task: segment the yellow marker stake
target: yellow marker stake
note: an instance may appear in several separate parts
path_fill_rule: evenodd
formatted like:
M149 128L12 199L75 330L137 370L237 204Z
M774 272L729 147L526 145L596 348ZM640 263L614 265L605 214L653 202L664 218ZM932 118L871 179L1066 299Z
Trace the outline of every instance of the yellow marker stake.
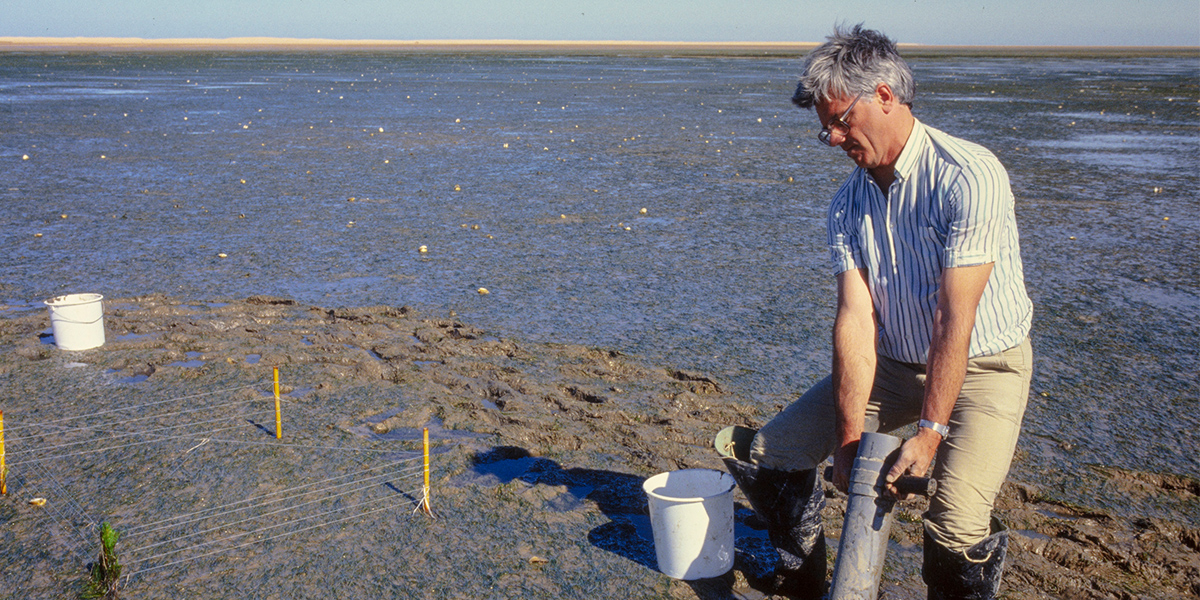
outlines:
M421 511L431 517L436 518L431 508L430 499L430 480L429 457L429 437L428 428L423 428L423 448L424 470L424 483L422 491L422 497L413 513Z
M0 411L0 495L7 495L6 481L7 469L5 463L5 449L3 431L3 411Z
M274 392L275 408L276 430L276 435L277 439L281 439L282 435L281 412L280 403L279 371L278 367L273 367L274 377Z

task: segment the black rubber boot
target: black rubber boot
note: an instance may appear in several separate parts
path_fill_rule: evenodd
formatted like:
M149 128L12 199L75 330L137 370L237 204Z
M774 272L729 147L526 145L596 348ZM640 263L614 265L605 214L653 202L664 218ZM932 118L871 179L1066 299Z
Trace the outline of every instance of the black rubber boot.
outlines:
M926 530L924 537L924 552L923 577L928 589L928 600L992 600L996 598L1002 577L1009 539L1009 530L994 516L991 525L991 535L963 552L953 552L934 541Z
M724 457L723 461L761 520L765 523L768 534L779 555L774 574L774 592L803 600L820 600L826 591L826 545L821 518L821 511L824 506L824 493L815 469L791 472L768 469L730 457Z

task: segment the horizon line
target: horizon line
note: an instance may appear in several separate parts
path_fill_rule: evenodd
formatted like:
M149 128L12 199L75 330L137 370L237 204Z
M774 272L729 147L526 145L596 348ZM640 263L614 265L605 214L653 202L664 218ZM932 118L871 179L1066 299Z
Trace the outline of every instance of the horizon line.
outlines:
M258 36L243 36L220 38L190 37L186 38L9 36L0 36L0 51L77 50L277 50L312 49L473 50L542 50L569 49L578 51L613 49L652 51L656 50L745 52L750 51L774 52L808 50L817 46L821 42L793 41L659 41L637 40L537 40L515 39L416 39L412 40L308 38ZM939 53L950 52L984 52L1051 53L1094 52L1109 54L1124 52L1182 54L1200 54L1200 46L1108 45L1055 45L1039 44L1017 45L899 43L901 49Z

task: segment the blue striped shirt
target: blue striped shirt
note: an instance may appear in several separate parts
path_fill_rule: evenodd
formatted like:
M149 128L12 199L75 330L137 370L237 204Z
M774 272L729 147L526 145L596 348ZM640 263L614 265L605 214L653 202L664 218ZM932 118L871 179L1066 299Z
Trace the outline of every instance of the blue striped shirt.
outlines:
M833 197L828 219L828 241L837 273L865 267L879 329L878 353L895 360L912 363L927 363L942 269L995 263L978 308L969 351L971 357L994 354L1020 344L1028 334L1032 319L1032 304L1025 290L1012 193L1007 173L996 157L984 147L948 135L917 121L895 166L896 180L885 197L867 171L858 167Z

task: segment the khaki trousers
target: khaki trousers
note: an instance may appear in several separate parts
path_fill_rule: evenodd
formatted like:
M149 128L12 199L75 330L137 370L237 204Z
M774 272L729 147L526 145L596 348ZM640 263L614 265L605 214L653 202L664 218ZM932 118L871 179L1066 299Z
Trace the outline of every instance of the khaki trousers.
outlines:
M1032 371L1032 352L1029 341L998 354L970 359L963 387L950 419L948 437L939 446L932 474L938 480L938 489L925 515L926 529L940 545L956 551L967 548L989 536L991 509L1010 468L1028 398ZM826 377L759 430L751 447L751 460L762 467L786 471L814 469L831 455L836 446L835 411L831 377ZM864 423L864 431L886 433L920 420L926 374L924 365L903 363L880 356L877 361L875 380Z

